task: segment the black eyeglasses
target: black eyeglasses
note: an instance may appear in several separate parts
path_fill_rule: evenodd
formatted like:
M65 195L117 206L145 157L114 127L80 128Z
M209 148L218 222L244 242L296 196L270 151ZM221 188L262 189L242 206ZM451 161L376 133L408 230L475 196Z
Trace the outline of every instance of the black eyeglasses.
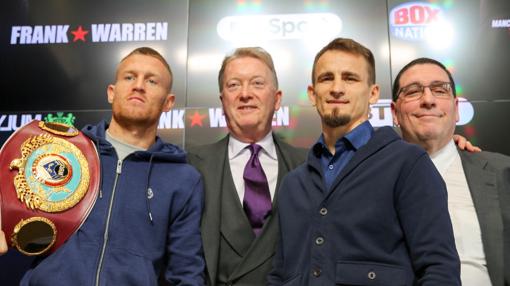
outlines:
M439 99L448 99L452 97L451 88L451 83L447 82L434 81L428 85L423 85L419 83L413 83L409 85L402 87L398 92L399 97L406 101L410 101L419 100L424 94L425 88L429 88L433 96Z

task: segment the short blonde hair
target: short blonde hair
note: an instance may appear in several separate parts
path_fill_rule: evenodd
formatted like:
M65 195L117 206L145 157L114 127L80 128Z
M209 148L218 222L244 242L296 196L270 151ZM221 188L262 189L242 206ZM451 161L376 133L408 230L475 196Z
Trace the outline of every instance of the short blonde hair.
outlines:
M131 56L134 55L141 55L150 56L155 58L161 62L166 68L169 73L170 77L169 91L171 91L172 86L173 82L173 74L169 64L161 54L155 50L149 47L141 47L137 48L132 51L120 61L119 65L125 60ZM118 73L118 69L117 67L117 72L115 73Z

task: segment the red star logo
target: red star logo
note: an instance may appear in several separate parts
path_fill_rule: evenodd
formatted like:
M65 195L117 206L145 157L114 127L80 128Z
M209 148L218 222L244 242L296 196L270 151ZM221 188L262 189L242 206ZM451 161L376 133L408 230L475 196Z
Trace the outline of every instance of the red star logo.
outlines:
M70 32L74 35L73 43L79 40L86 42L85 36L90 32L86 30L83 30L82 26L81 25L75 30Z
M191 121L191 127L198 125L202 127L203 126L202 121L206 116L207 115L202 115L196 111L195 110L194 114L188 117Z

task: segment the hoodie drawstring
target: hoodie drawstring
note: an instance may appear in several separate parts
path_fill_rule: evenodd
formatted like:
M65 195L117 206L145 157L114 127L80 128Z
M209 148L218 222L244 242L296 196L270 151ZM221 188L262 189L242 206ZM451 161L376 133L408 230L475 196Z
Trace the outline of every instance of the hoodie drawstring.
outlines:
M150 202L150 201L154 195L152 188L150 186L150 179L152 171L152 168L153 154L151 154L149 162L149 169L147 178L146 189L147 190L146 197L147 209L150 222L153 224L153 220L151 211Z

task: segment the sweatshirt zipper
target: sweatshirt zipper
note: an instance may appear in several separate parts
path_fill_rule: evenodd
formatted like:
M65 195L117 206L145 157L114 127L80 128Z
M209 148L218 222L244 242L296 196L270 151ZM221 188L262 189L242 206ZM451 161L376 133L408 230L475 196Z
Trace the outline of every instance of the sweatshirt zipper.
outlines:
M103 244L99 262L96 273L96 281L95 286L99 286L100 273L101 271L103 261L107 243L108 241L109 230L109 226L112 208L116 189L118 179L121 173L122 165L122 161L118 159L117 164L116 171L116 175L113 188L109 206L106 224L105 230L103 238Z

